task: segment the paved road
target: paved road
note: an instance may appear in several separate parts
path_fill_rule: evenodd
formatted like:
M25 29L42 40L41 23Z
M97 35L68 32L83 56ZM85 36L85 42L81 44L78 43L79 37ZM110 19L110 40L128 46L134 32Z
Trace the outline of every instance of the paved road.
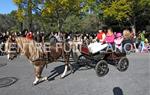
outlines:
M20 57L12 61L7 61L7 65L5 66L1 66L0 69L0 78L7 77L14 77L18 78L18 81L14 84L8 87L6 87L0 88L0 95L150 95L150 90L149 92L150 86L150 54L132 54L128 56L128 57L130 61L130 65L128 70L125 72L120 72L114 67L110 65L109 66L110 70L108 74L104 77L97 77L95 72L94 69L87 70L83 70L86 68L80 68L82 69L77 71L73 74L69 75L65 78L63 79L59 79L59 76L56 75L55 80L47 81L43 82L36 86L32 86L33 78L33 67L24 57ZM43 75L49 75L53 74L58 73L58 75L62 72L63 64L62 62L56 62L58 63L50 64L47 69L44 70ZM5 62L6 61L4 57L0 57L0 64Z

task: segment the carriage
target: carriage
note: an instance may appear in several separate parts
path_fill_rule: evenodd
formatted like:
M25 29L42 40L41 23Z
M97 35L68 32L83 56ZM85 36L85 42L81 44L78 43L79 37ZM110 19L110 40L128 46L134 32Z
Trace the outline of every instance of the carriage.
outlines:
M129 61L127 57L126 56L126 52L121 52L117 49L116 51L108 50L106 53L105 49L106 50L108 46L105 43L105 47L101 48L101 50L95 53L91 53L91 51L87 45L82 43L80 52L77 53L81 53L79 54L76 53L78 52L73 52L73 58L78 65L81 66L90 67L95 68L95 69L97 76L101 77L106 75L109 71L108 63L109 64L115 66L118 70L122 72L127 70L129 65Z

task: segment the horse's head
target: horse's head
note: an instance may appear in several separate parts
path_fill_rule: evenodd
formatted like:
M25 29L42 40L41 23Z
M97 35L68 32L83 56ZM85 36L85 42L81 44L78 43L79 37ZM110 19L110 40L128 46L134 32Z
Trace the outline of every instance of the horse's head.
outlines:
M17 43L16 38L15 36L10 35L5 44L5 51L7 55L8 60L9 59L12 60L17 57L17 56L19 52L19 48Z

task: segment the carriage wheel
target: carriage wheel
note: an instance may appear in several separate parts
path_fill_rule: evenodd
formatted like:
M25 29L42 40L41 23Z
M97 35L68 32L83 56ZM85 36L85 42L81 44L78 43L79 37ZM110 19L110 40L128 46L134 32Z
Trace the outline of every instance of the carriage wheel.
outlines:
M117 69L122 72L127 70L129 65L129 61L128 58L124 57L122 57L119 61L117 65Z
M86 61L87 62L85 57L82 55L81 54L78 58L77 63L78 65L82 66L86 65Z
M102 60L98 62L95 68L95 69L97 76L101 77L106 75L109 71L108 64L105 60Z

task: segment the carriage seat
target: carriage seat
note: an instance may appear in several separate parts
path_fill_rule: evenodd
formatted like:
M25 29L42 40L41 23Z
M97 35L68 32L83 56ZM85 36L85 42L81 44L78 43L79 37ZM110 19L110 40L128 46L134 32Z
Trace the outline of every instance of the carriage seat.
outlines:
M104 44L97 42L93 43L90 43L92 44L88 45L89 52L93 54L94 54L105 49L108 45L109 44Z

